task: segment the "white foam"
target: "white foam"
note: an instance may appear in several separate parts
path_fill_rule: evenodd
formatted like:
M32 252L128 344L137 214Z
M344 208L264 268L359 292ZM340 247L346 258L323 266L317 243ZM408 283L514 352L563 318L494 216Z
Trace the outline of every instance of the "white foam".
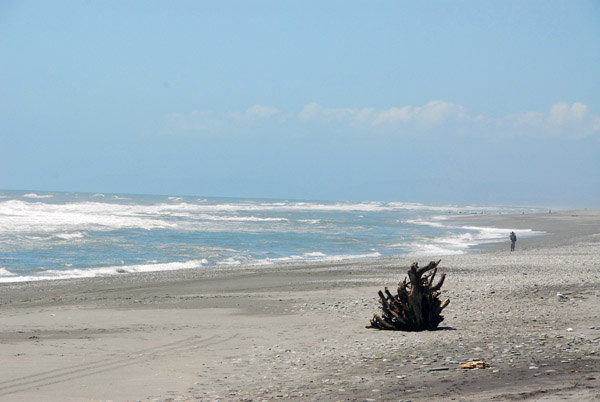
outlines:
M39 195L35 193L29 193L23 195L24 198L41 199L53 198L53 195Z
M306 258L311 258L318 257L322 258L327 256L324 253L320 252L308 252L310 253L305 253L302 255Z
M253 266L270 265L285 264L305 262L335 262L360 259L364 259L381 257L381 253L375 251L371 253L361 254L327 255L320 252L311 252L283 257L272 258L254 259L242 256L235 257L231 257L217 263L217 265L228 266Z
M441 222L433 220L416 219L412 220L405 220L401 222L409 224L426 226L439 228L443 228L447 227L447 225ZM434 219L436 218L432 218L430 219Z
M414 256L441 255L447 255L462 254L472 247L507 240L511 229L488 227L453 225L449 223L432 221L416 220L407 222L439 228L445 228L449 230L448 235L439 237L418 239L407 246L412 250L407 255ZM546 232L536 231L528 229L514 230L519 237L526 237L542 235ZM454 233L449 231L456 230L467 231L463 233Z
M455 250L443 247L439 245L431 244L421 244L423 245L414 246L414 250L406 254L407 256L411 257L436 256L451 255L455 255L464 254L466 250L457 249Z
M80 232L76 232L72 233L60 233L55 235L55 237L65 240L70 240L84 238L86 235L86 233Z
M271 211L344 212L353 211L366 212L395 211L399 212L409 209L419 209L425 212L438 209L447 209L453 207L432 207L421 204L368 202L357 203L279 202L266 202L260 203L249 201L232 202L215 204L202 200L196 204L187 202L131 205L118 203L90 202L80 202L64 204L49 204L38 202L29 202L17 200L0 202L0 232L29 231L35 229L49 232L62 231L108 230L126 228L138 228L150 230L161 228L175 228L185 230L188 224L193 231L197 229L198 221L227 222L289 222L285 217L260 216L259 211L267 213ZM423 221L413 220L406 223L421 224L440 227L441 223L429 220ZM302 219L297 222L313 224L322 223L317 219ZM181 220L175 222L168 218L193 218L192 222ZM181 197L170 197L171 200L181 200Z
M380 202L342 203L344 202L330 203L306 202L269 202L257 203L249 201L244 201L228 203L207 203L207 200L201 199L197 199L203 204L194 204L184 203L178 204L178 207L187 209L191 211L222 212L262 211L271 211L275 210L282 211L322 211L341 212L358 211L371 212L401 210L403 204L394 205Z
M186 203L172 204L131 205L118 203L92 202L83 202L63 204L53 204L16 200L0 201L0 233L11 233L36 232L53 233L101 231L135 228L147 230L160 229L196 230L217 231L230 229L219 225L210 226L209 223L288 223L289 219L282 217L247 215L240 215L228 204L216 206L198 205ZM256 209L254 204L246 209ZM235 227L243 232L244 227ZM174 219L172 218L193 218L191 219ZM310 222L318 223L318 219Z
M320 224L322 221L319 219L299 219L298 222L310 224Z
M1 277L10 277L15 276L17 275L13 273L6 269L7 268L0 267L0 279L1 281Z
M8 276L13 274L5 270L8 274L4 277L0 267L0 283L52 280L82 278L102 277L126 274L148 272L171 271L178 270L200 268L203 264L203 260L194 260L185 262L176 262L157 264L145 264L126 266L113 266L88 269L52 270L44 271L40 275L20 276Z
M212 221L220 221L243 222L288 222L289 220L285 218L264 218L253 216L239 216L235 215L233 216L215 215L201 214L194 217L205 220Z
M139 228L149 230L153 229L174 227L173 223L168 222L157 212L155 208L137 205L131 206L127 205L93 202L62 204L49 204L37 202L33 203L19 200L11 200L0 203L0 233L31 232L59 233L95 230L101 231L128 228Z
M0 251L44 248L53 241L60 245L74 246L96 241L95 233L124 229L140 229L144 230L167 229L205 233L223 231L236 233L249 232L285 232L317 234L321 232L347 236L349 230L370 230L370 227L356 227L356 217L372 217L371 212L392 212L389 223L397 222L430 226L436 230L416 230L423 232L433 232L432 236L418 239L408 235L410 243L395 245L404 253L408 249L413 255L452 254L464 253L471 246L508 238L507 229L457 226L445 220L446 215L402 221L403 216L425 216L450 212L457 214L470 208L454 206L431 206L413 203L359 202L307 202L287 201L265 202L228 199L224 202L212 199L199 199L192 201L178 197L161 198L161 202L149 204L146 197L142 202L119 202L109 196L97 194L85 202L75 197L71 203L57 203L53 201L12 199L5 201L0 199ZM239 250L228 250L224 253L216 252L203 252L200 260L162 264L154 262L140 265L106 267L91 269L50 270L23 278L27 280L59 279L74 277L85 277L190 268L210 265L249 265L282 264L306 261L336 261L380 257L381 253L375 250L360 254L330 255L317 251L273 258L257 258L241 255ZM477 207L479 212L510 211L506 208ZM385 244L381 252L388 256L392 247ZM519 237L531 235L532 231L516 231ZM0 273L0 277L15 278L14 274ZM448 234L440 238L438 234L446 229ZM330 212L341 214L332 218ZM35 194L31 198L44 198ZM340 224L349 221L351 226Z

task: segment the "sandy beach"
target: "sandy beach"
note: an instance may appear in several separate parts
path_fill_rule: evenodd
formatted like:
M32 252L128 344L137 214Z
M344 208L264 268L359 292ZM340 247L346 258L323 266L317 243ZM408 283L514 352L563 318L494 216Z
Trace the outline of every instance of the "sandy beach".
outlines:
M600 401L600 210L544 214L464 216L460 222L508 229L506 241L463 255L369 260L336 263L202 269L87 279L0 284L0 401L373 401L565 401ZM387 286L394 289L414 260L422 265L441 258L440 269L447 274L442 296L451 300L439 330L428 332L381 331L364 328L378 308L377 291ZM549 234L517 240L516 252L509 252L508 231L516 229L534 229ZM460 364L480 359L490 363L487 369L461 370Z

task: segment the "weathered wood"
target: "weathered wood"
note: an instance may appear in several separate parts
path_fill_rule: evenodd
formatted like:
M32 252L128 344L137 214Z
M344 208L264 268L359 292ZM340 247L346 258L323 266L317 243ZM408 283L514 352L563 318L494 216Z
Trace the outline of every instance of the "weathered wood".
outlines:
M439 292L444 282L446 275L442 272L436 285L432 285L437 273L437 267L441 260L431 262L426 266L420 268L416 262L412 264L408 270L409 282L405 279L398 284L397 294L393 295L387 287L378 293L381 306L381 315L375 314L368 327L385 330L419 331L426 330L435 330L444 319L440 312L449 304L450 300L439 301ZM432 271L429 275L425 275L428 271Z

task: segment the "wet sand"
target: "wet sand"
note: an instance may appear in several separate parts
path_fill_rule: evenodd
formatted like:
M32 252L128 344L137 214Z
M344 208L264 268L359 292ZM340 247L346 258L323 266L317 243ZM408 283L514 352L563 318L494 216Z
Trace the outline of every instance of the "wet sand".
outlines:
M507 228L507 241L466 255L367 260L349 263L220 268L78 280L0 284L0 401L318 401L473 401L477 400L600 401L600 228L600 211L570 211L548 214L461 217L461 222ZM378 308L377 291L388 285L392 290L414 260L422 264L441 257L440 269L447 273L442 295L452 300L444 312L445 319L438 331L414 333L382 331L364 328ZM524 228L545 231L548 235L517 240L517 251L509 252L508 231ZM488 361L489 369L461 370L459 364L478 359Z

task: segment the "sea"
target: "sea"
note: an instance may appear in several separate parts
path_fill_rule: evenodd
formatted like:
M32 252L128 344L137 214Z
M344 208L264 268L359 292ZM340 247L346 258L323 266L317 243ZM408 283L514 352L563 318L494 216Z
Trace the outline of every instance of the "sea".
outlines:
M418 203L365 201L361 202L223 198L184 196L14 191L0 191L0 283L125 275L142 272L184 270L200 270L207 267L257 266L279 264L283 269L291 263L344 261L401 256L435 256L475 252L487 244L507 240L511 228L478 227L459 223L460 217L477 214L514 214L544 212L539 208L502 206L453 205L429 205ZM515 231L520 238L541 234L528 230Z

